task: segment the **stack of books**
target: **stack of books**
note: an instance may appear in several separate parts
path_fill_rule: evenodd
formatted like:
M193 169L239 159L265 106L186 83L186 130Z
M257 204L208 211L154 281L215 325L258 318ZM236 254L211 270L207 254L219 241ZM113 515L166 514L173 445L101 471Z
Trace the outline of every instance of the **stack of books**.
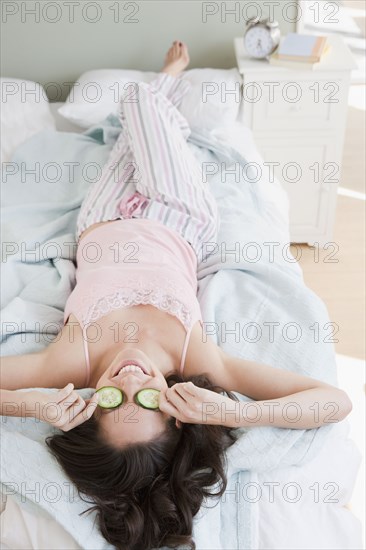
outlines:
M296 69L306 69L313 70L315 65L319 63L330 50L330 45L327 41L327 36L306 35L295 33L290 33L282 39L278 48L269 58L269 63L273 65Z

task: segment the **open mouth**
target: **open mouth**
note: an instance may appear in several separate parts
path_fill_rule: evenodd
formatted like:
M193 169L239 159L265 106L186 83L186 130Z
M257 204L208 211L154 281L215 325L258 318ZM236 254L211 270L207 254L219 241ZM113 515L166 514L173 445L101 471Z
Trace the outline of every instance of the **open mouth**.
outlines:
M149 375L145 368L141 366L138 362L129 360L126 360L116 368L113 374L113 378L117 377L123 372L139 372L145 375Z

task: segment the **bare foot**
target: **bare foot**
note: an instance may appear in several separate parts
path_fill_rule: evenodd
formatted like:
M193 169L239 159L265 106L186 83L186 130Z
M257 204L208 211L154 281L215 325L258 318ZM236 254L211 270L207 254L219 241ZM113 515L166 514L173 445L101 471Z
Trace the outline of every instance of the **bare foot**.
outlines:
M169 74L173 76L177 76L181 72L188 66L190 60L187 47L183 42L175 41L168 51L166 55L164 67L161 71Z

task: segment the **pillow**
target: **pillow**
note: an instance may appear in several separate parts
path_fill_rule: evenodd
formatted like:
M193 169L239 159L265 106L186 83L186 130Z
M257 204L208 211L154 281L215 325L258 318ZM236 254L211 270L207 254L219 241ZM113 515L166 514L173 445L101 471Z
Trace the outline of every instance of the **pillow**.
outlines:
M227 70L204 68L206 69L194 69L184 72L182 78L188 80L192 85L192 89L184 96L179 109L186 118L190 126L211 129L218 125L225 126L236 120L239 111L241 91L241 77L236 68ZM155 72L146 72L133 70L105 69L85 72L75 83L65 103L58 111L65 119L84 128L88 128L103 121L110 113L117 114L119 101L122 94L128 91L128 83L141 82L150 82L159 74Z
M28 549L47 550L63 548L71 548L74 550L81 548L70 534L51 516L44 509L39 506L34 505L34 511L29 511L24 504L24 497L18 496L3 496L6 500L6 507L0 517L2 549ZM32 503L29 500L27 504Z
M179 108L180 112L184 115L191 127L205 128L209 130L219 127L223 128L231 125L238 118L242 88L242 82L241 77L237 69L232 69L228 70L204 68L205 69L193 69L184 73L183 78L189 81L192 85L192 89L184 96Z
M50 128L55 129L55 122L49 107L49 101L42 86L38 83L22 79L6 78L0 78L1 90L1 162L9 162L16 148L22 143L37 133L45 129Z
M85 129L99 123L103 120L111 113L117 114L118 110L119 98L128 89L128 83L139 82L141 81L148 82L155 78L156 73L151 73L132 70L116 70L102 69L100 70L90 71L83 73L75 83L69 94L65 103L58 111L63 117Z

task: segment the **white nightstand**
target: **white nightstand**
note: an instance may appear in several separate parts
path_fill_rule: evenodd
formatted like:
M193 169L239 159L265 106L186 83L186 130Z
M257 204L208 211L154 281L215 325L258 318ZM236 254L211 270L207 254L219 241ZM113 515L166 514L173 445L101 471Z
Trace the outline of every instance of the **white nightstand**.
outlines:
M250 59L245 52L242 38L236 38L234 42L238 68L243 78L241 113L242 121L252 130L259 150L268 169L268 175L273 174L283 185L289 196L290 204L290 230L291 242L324 245L332 240L338 183L340 178L351 70L356 67L350 51L339 36L329 36L331 48L326 57L314 70L284 68L272 66L265 60Z

